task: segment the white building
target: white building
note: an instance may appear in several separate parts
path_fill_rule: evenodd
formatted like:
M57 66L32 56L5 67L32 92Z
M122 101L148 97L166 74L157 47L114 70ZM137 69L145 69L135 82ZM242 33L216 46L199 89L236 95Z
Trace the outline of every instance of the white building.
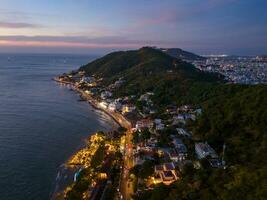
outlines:
M195 150L196 154L199 159L206 158L208 156L209 156L214 159L214 158L218 158L218 156L214 149L207 143L196 143L195 146Z
M120 102L113 102L109 104L108 108L109 110L115 112L113 111L117 111L121 109L122 105Z
M99 106L104 109L107 109L108 107L108 103L104 101L103 101L99 103Z
M190 137L191 137L191 134L186 131L185 129L181 128L176 128L177 131L179 135Z

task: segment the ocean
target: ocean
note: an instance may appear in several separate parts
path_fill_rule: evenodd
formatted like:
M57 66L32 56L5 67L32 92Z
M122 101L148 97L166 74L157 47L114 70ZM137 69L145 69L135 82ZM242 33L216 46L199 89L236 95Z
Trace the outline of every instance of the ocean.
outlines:
M67 87L59 84L51 80L54 76L76 69L82 65L96 58L95 56L64 55L14 54L0 54L0 200L48 200L55 187L55 181L60 165L66 161L72 154L80 148L88 136L98 130L108 131L115 128L116 124L109 116L102 112L95 110L86 102L79 101L79 95L72 91Z

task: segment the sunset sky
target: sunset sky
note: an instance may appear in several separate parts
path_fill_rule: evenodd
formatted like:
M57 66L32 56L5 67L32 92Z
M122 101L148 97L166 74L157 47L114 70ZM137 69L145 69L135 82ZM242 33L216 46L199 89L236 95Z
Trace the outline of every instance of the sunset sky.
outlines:
M0 52L26 52L49 53L105 53L113 50L138 48L147 45L166 47L178 47L201 54L218 53L250 55L267 53L267 0L261 0L139 0L1 0L0 9Z

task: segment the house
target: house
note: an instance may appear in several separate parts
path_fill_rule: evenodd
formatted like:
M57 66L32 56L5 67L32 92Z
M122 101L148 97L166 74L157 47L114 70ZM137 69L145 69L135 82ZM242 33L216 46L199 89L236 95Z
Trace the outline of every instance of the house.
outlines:
M179 135L185 136L190 138L193 136L185 130L186 129L180 128L176 128L177 131Z
M162 120L158 118L156 119L154 119L155 124L161 124L162 122Z
M157 130L163 130L165 125L161 123L160 124L156 124L155 129L155 130L159 131Z
M174 144L175 148L179 147L180 145L184 145L181 139L174 137L173 138L172 143Z
M127 105L123 105L122 108L122 112L123 114L132 112L136 110L136 107L134 105L126 104Z
M166 113L171 114L176 114L177 107L172 105L168 105L170 106L167 106L166 111Z
M170 170L172 170L170 171L175 170L175 166L173 162L169 162L171 163L165 163L164 166L164 170L168 171Z
M162 175L163 181L166 185L170 184L174 181L176 180L175 174L171 171L163 171Z
M222 161L217 158L214 159L210 159L208 160L211 167L216 168L223 167L223 163L221 162Z
M93 77L88 77L84 76L83 78L82 76L81 82L90 83L95 82L95 78Z
M106 99L112 96L112 93L108 91L103 91L101 94L101 98L104 99Z
M136 129L140 131L147 128L150 129L152 129L154 125L153 121L149 119L143 119L136 122Z
M185 145L184 144L181 139L174 137L172 141L173 144L175 148L175 152L177 153L177 161L182 161L186 159L187 155L187 149Z
M182 161L186 159L187 155L187 149L185 145L183 144L179 145L179 146L175 148L176 152L177 152L179 161Z
M159 119L154 119L155 126L155 130L163 130L165 126L162 122L162 120L158 118Z
M188 112L192 110L192 106L190 105L184 105L180 106L177 110L179 112Z
M113 101L115 102L110 103L108 107L109 110L115 112L113 111L117 111L121 109L122 105L120 102Z
M164 170L164 166L162 165L156 165L154 168L154 172L157 173L162 173Z
M154 184L158 184L163 182L163 179L161 173L157 173L152 177L153 181Z
M184 119L186 120L191 119L193 121L197 120L196 119L196 118L195 114L187 113L184 114Z
M180 123L185 124L186 123L185 118L183 114L177 114L179 115L175 115L173 118L173 124L177 124Z
M167 153L170 159L174 162L178 162L179 161L179 157L177 153L174 149L172 149L167 152Z
M214 149L207 143L196 143L195 146L195 152L197 156L199 159L206 158L209 156L210 158L214 159L218 158L218 156Z
M172 163L165 163L160 165L156 165L154 168L154 172L155 174L152 179L153 179L154 184L163 183L166 185L168 185L177 180L178 179L177 174L176 172L174 163L170 162Z

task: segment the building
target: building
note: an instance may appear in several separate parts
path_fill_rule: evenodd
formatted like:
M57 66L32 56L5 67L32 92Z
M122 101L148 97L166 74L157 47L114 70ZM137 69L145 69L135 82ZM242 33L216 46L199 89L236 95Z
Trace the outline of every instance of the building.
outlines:
M162 120L158 118L156 119L154 119L155 124L161 124L162 122Z
M172 160L174 162L178 162L179 160L179 156L177 152L173 149L172 149L167 152L167 153L171 161Z
M159 119L154 119L155 126L155 130L159 131L157 130L163 130L165 126L162 122L162 120L158 118Z
M178 138L173 138L172 144L173 142L175 149L175 150L178 156L178 161L182 161L186 159L187 155L187 149L183 142Z
M93 77L89 77L83 76L81 80L81 82L90 83L95 82L95 78Z
M183 114L179 114L173 117L173 124L177 124L182 123L180 124L185 124L186 122L185 116Z
M179 135L185 136L190 138L193 136L185 130L186 129L180 128L176 128L177 131Z
M224 166L222 162L220 161L222 160L220 160L216 158L217 159L209 159L209 163L211 167L216 168L223 167Z
M196 143L195 146L195 152L197 156L199 159L206 158L209 156L210 158L214 159L218 158L218 156L214 149L207 143Z
M153 121L149 119L143 119L136 122L136 129L140 131L147 128L150 129L152 129L154 125Z
M113 111L118 111L122 108L122 104L119 102L115 102L115 101L111 103L110 103L108 107L109 110L115 112Z
M179 112L188 112L192 110L192 106L190 105L184 105L180 106L177 110Z
M112 93L108 91L105 91L101 93L101 97L102 99L106 99L112 96Z
M159 131L164 129L165 125L161 123L160 124L156 124L155 130Z
M122 108L122 112L123 114L132 112L136 110L136 107L134 105L126 104L127 105L123 105Z
M108 107L108 103L105 101L101 101L99 104L100 107L104 109L107 109Z
M166 185L169 185L178 179L177 173L176 172L174 163L170 162L172 163L167 163L159 165L156 165L154 168L154 175L152 179L153 179L154 184L157 184L162 183Z

